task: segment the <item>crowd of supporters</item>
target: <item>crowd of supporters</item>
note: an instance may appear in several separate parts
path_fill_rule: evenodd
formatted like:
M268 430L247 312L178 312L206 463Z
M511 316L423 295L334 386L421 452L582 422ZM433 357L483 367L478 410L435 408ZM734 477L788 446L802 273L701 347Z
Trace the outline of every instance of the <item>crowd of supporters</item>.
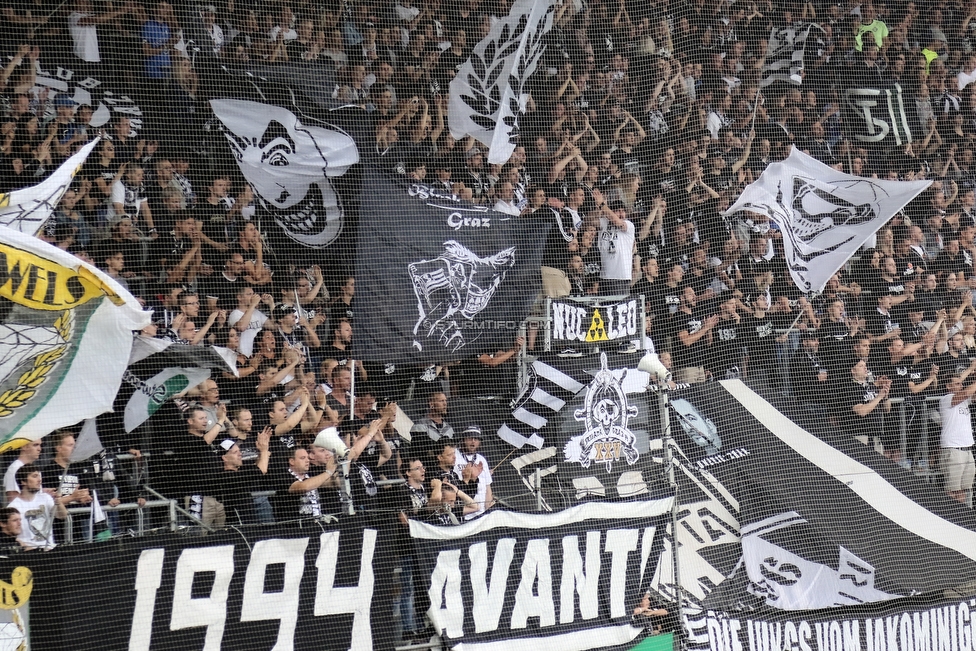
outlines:
M485 149L471 138L454 140L446 125L450 82L475 45L512 6L506 1L223 2L211 4L28 0L4 4L1 49L0 192L33 185L93 137L103 137L39 236L103 268L153 311L153 325L138 335L194 345L219 345L237 352L237 374L223 373L182 395L159 418L150 441L127 441L118 449L139 458L150 450L152 485L212 526L225 523L228 509L249 523L343 511L332 436L317 442L318 433L334 426L358 469L352 500L359 506L377 498L376 477L406 479L404 514L440 502L456 520L492 507L476 471L454 468L454 451L438 447L438 402L445 394L502 396L514 390L514 362L524 346L541 353L535 331L506 350L484 350L465 363L403 370L352 363L347 352L355 332L353 258L298 265L289 241L277 241L259 227L260 199L236 169L218 169L195 146L196 131L210 118L208 100L225 92L224 71L276 65L332 75L334 104L359 106L380 166L518 217L551 223L540 272L545 297L642 295L647 299L646 333L680 382L740 377L762 391L789 395L882 449L893 460L927 473L936 456L925 397L943 395L953 376L967 377L976 367L975 213L976 55L971 40L976 10L961 2L735 2L612 0L558 3L522 124L519 145L507 164L487 165ZM843 172L878 178L935 181L817 294L803 295L790 280L778 226L762 214L722 212L771 162L785 158L791 144ZM131 502L153 497L115 481L110 456L66 472L76 432L53 435L48 465L39 468L40 445L24 448L5 481L8 501L54 492L52 510L91 503L93 494ZM900 84L914 140L895 149L868 147L845 136L842 102L846 88ZM60 68L126 89L142 108L93 127L94 108L36 82L39 72ZM808 43L802 85L760 85L770 29L815 21L826 35ZM432 447L408 454L394 428L397 401L417 381L428 383ZM893 398L903 399L909 414L905 431L889 415ZM275 490L273 498L249 497L253 487ZM23 467L41 472L43 488L37 487Z

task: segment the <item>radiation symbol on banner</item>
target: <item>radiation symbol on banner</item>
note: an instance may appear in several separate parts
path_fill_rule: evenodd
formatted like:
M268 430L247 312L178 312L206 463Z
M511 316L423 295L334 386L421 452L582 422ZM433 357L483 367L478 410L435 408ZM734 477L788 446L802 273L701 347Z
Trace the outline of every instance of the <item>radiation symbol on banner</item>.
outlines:
M595 309L593 315L585 340L586 342L603 341L607 341L608 339L603 319L598 309Z

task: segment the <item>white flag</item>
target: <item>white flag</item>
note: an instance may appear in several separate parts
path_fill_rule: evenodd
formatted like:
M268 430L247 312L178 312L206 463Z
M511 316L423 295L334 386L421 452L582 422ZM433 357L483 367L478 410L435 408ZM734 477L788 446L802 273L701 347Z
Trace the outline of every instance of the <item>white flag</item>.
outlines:
M748 186L725 214L750 211L766 215L780 226L788 268L794 282L804 292L821 291L832 275L846 263L862 244L908 203L930 185L931 181L902 182L865 178L842 173L801 152L794 147L787 159L769 165L757 180Z
M96 138L68 159L50 176L36 185L0 195L0 224L30 235L36 234L44 223L51 215L63 195L71 184L74 176L101 138Z
M484 39L477 44L450 84L450 91L448 115L451 134L458 140L470 135L489 148L488 164L502 164L507 161L515 149L518 133L518 115L525 112L528 95L527 83L545 50L544 37L551 27L555 0L517 0L512 7L509 15L495 24Z
M111 409L127 365L134 332L148 325L150 316L133 297L112 278L76 257L33 236L0 225L0 302L5 308L0 324L0 451L18 447L58 429L98 415Z
M766 58L763 67L760 85L764 87L777 81L781 81L794 85L802 84L806 48L812 45L811 40L818 40L822 44L825 33L821 26L811 23L801 23L786 27L773 27L769 38Z

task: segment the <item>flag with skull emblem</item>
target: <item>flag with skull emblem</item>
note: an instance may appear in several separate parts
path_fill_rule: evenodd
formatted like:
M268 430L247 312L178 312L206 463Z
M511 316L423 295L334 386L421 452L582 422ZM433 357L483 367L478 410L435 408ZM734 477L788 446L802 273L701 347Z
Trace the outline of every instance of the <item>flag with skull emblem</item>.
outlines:
M863 243L907 204L930 185L931 181L893 181L859 177L838 171L801 152L794 147L787 159L769 165L759 178L745 189L726 214L749 211L766 215L780 227L785 255L791 277L803 292L822 290L831 276L847 262Z
M441 362L512 348L520 326L540 288L540 246L548 226L540 222L495 212L485 207L469 204L445 190L370 170L365 181L361 205L361 224L357 247L356 286L366 288L354 304L355 330L353 357L363 360L413 364Z

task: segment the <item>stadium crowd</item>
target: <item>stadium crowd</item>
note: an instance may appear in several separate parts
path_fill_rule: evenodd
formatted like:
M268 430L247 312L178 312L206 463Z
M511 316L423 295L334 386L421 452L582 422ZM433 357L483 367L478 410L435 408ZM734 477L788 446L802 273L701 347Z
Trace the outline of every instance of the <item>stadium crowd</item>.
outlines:
M228 2L223 4L26 0L3 7L0 191L32 186L97 134L103 137L39 236L103 268L153 311L153 325L138 335L236 351L238 374L222 373L176 399L149 445L122 444L135 458L150 450L152 485L210 525L315 516L343 510L333 436L342 438L356 469L352 501L360 509L395 491L398 514L456 522L492 507L488 463L478 456L478 425L457 436L445 420L447 397L512 393L518 354L542 352L535 332L462 363L390 372L384 365L355 363L347 355L356 327L351 259L297 265L288 241L277 241L259 228L260 199L236 169L215 169L188 136L209 119L208 99L221 96L223 69L286 65L335 75L334 104L360 106L381 166L511 215L551 223L540 272L544 295L552 298L640 294L647 300L646 332L681 383L740 377L761 391L790 395L921 475L938 466L940 410L924 400L960 388L976 367L976 213L976 50L976 7L962 2L740 2L597 0L559 3L520 127L520 143L508 163L488 166L484 149L471 138L454 140L447 127L449 84L473 48L512 7L509 1ZM790 279L778 227L763 214L722 212L770 163L787 157L791 144L843 172L882 179L932 179L932 186L904 209L818 294L803 295ZM76 432L55 432L44 465L40 443L23 447L4 480L8 501L49 499L52 516L68 505L90 504L95 489L117 502L147 499L137 488L114 481L110 457L67 469ZM845 135L844 92L853 86L889 87L899 83L913 140L896 148L869 147ZM61 67L131 88L143 111L93 127L93 108L36 83L38 72ZM770 29L814 21L825 33L808 41L801 85L760 85ZM397 402L415 381L427 382L430 409L409 447L396 432ZM891 411L895 397L909 410L906 441ZM402 487L379 489L379 478L404 478ZM971 487L970 469L949 492ZM262 487L276 491L271 499L249 495ZM49 533L36 547L55 544ZM403 616L407 634L417 625Z

